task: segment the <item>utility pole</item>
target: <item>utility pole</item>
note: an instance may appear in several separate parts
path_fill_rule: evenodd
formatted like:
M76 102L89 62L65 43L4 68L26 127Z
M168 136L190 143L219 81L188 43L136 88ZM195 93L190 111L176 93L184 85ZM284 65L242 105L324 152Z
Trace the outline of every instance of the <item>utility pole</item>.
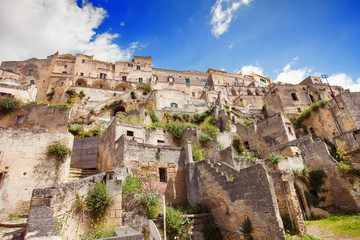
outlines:
M329 85L328 79L328 75L321 75L321 78L325 78L329 86L331 93L331 97L333 98L337 105L339 109L340 109L339 105L336 99L333 91L330 84Z

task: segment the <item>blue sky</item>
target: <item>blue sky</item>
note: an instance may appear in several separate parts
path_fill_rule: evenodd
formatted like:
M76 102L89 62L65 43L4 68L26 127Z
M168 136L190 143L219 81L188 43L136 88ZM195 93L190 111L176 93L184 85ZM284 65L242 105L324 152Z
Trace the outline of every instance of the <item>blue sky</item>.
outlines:
M329 74L331 84L341 85L353 91L360 91L360 1L356 0L339 1L329 0L213 0L171 1L167 0L147 1L100 0L94 1L54 0L1 0L0 5L0 61L9 60L22 60L33 57L41 58L54 53L58 50L62 53L82 53L92 55L97 59L106 61L131 60L133 55L144 56L153 56L153 67L180 70L192 70L205 71L209 68L223 69L229 72L241 71L247 73L254 71L265 76L269 76L275 81L297 83L308 75Z

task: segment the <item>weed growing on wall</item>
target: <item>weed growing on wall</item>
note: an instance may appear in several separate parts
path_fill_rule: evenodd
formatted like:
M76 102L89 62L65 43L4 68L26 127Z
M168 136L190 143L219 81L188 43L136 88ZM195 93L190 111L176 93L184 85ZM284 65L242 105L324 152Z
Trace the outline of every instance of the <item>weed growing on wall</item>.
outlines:
M101 181L96 183L94 187L89 193L85 200L86 202L87 209L92 213L94 218L97 218L105 216L107 212L110 208L114 202L113 197L109 192L108 188L107 187L103 181Z
M152 88L150 84L137 84L137 89L145 90L147 92L151 92L152 90Z
M149 115L153 123L155 123L159 122L159 119L153 111L146 109L145 110L145 114Z
M302 127L301 126L302 122L306 119L310 117L311 112L316 111L318 111L319 108L325 106L327 102L327 100L321 100L321 101L314 103L311 105L297 116L294 120L294 124L296 128Z
M66 158L70 156L72 153L71 149L70 149L64 145L61 142L57 141L56 141L51 144L52 145L47 146L46 155L50 156L55 157L57 161L64 162L65 162Z
M244 145L240 137L239 136L235 136L232 141L232 143L233 147L238 154L241 154L245 149Z
M206 149L201 148L199 144L192 144L192 150L193 160L194 162L198 162L204 160L205 158L204 150Z
M283 159L283 157L279 151L272 151L268 153L266 157L267 157L267 158L271 163L272 165L276 165L280 163L281 159Z
M122 195L124 198L127 194L132 193L134 193L136 189L140 189L142 184L141 180L134 176L130 174L125 178L125 179L122 184Z
M0 98L0 114L5 114L10 112L18 108L20 108L21 104L20 100L13 96L5 96Z
M166 207L166 228L167 236L169 240L182 239L187 239L187 237L190 237L190 233L192 232L193 226L193 220L192 220L188 218L183 218L181 212L169 206L170 207Z
M83 234L80 234L80 240L89 240L107 238L113 237L117 236L115 231L116 223L112 223L109 219L109 216L105 217L103 217L99 219L100 220L96 222L92 220L90 225L91 229Z

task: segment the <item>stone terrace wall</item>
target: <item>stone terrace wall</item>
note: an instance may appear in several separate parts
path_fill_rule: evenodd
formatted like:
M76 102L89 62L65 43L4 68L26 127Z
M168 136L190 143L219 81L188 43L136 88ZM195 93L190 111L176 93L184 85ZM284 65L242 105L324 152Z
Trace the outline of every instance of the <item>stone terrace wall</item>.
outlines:
M119 169L114 172L111 178L105 173L101 173L93 176L66 183L52 187L35 189L32 196L30 212L28 218L28 227L25 239L48 239L52 236L56 236L58 232L55 219L63 217L65 215L69 216L66 223L68 226L63 235L68 239L75 239L76 236L84 232L88 229L90 219L88 214L81 216L75 210L74 204L77 202L77 196L84 199L97 182L104 180L106 175L106 184L109 188L110 193L114 196L114 205L110 210L110 221L114 221L117 220L121 222L121 185L122 181L117 179L122 179L128 172Z
M17 128L42 129L46 129L49 131L67 132L67 124L70 114L70 108L60 109L55 106L50 106L46 104L38 104L35 102L28 105L24 106L20 108L5 115L0 116L0 126L4 127Z
M225 175L221 175L211 163L208 159L203 161L196 163L196 173L201 203L208 206L211 210L216 222L230 231L233 238L237 239L238 235L236 232L248 216L252 222L254 229L253 235L255 239L266 239L271 236L271 239L285 239L285 237L273 186L264 168L259 164L239 171L236 177L229 181Z
M6 217L10 214L17 215L26 215L29 210L29 203L33 189L37 188L51 186L63 182L67 180L70 163L70 158L66 159L64 163L56 164L56 160L50 157L46 156L46 147L55 141L59 141L71 149L73 142L73 136L68 132L50 132L44 129L35 129L31 130L27 129L0 128L0 171L4 176L0 190L0 218Z

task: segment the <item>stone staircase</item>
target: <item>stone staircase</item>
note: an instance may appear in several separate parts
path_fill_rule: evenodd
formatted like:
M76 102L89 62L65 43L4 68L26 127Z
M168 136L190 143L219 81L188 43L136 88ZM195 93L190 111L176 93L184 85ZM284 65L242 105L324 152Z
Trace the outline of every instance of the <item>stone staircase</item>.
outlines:
M96 169L88 169L74 168L70 168L69 174L68 181L73 181L79 179L88 177L99 173L100 172Z
M21 218L19 217L15 217L15 219L3 222L0 222L0 239L5 240L20 240L24 239L24 236L27 224L27 217L22 216Z

